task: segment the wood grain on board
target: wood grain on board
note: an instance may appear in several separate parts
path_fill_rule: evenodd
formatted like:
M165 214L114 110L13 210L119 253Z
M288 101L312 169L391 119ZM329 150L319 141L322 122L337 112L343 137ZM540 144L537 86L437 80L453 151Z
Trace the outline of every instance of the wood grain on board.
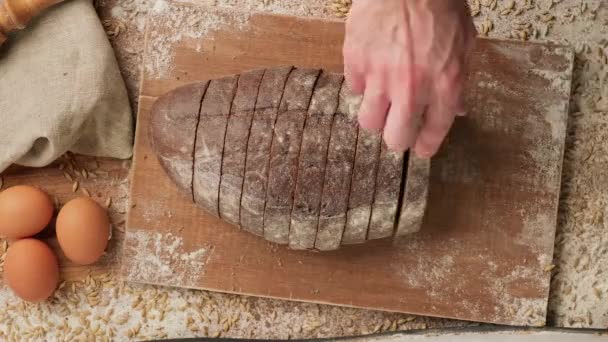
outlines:
M149 47L155 35L183 38L170 46L173 64L166 73L147 72L142 83L131 192L133 205L129 211L122 274L129 281L203 289L242 294L516 325L544 325L550 276L545 270L552 260L553 247L573 55L569 50L559 47L527 43L480 40L472 57L472 68L467 81L468 116L459 119L432 165L428 207L421 231L398 241L374 241L358 246L348 246L330 254L288 250L225 223L195 206L166 176L155 157L145 132L149 123L148 111L156 98L178 86L194 81L219 77L262 67L292 65L342 72L341 47L344 29L342 23L262 14L239 17L209 8L172 4L166 13L154 15L154 26L149 28L146 60L155 60L155 50ZM192 15L200 13L223 24L199 38L184 38L171 23L170 16L185 6Z

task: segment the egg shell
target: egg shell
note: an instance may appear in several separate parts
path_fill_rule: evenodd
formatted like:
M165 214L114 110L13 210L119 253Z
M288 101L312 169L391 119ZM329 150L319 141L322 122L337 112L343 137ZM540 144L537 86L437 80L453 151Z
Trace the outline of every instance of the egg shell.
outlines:
M7 189L0 193L0 235L4 236L10 239L17 239L34 236L40 232L48 225L52 218L54 210L54 206L50 197L43 191L33 186L19 185Z
M72 200L65 204L58 214L56 225L56 233L59 244L66 257L71 261L77 264L84 265L88 265L94 263L103 255L108 243L110 231L110 222L106 210L93 200L87 197L81 197Z
M58 284L59 278L59 269L57 257L54 253L44 242L34 239L23 239L15 242L8 248L4 262L4 281L18 297L30 302L40 302L45 300L53 294Z

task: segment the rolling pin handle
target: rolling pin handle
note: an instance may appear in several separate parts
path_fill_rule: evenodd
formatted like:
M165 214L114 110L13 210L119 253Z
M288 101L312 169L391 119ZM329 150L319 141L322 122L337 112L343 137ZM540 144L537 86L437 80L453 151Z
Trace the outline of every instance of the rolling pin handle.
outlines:
M6 40L6 34L12 31L25 28L31 19L36 16L49 7L63 1L61 0L0 0L0 44Z

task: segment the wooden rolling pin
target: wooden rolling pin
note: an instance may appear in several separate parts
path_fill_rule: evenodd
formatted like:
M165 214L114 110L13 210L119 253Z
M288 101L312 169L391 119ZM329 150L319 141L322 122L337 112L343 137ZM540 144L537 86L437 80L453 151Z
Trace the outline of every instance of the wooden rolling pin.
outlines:
M6 36L9 32L25 28L32 18L36 16L46 9L64 0L0 0L0 45L2 45L7 38Z

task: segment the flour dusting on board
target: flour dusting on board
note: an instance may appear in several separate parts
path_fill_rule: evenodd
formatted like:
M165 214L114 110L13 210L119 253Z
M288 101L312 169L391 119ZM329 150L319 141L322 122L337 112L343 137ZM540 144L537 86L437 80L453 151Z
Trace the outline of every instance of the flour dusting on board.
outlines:
M142 282L157 284L177 284L195 287L205 272L205 267L212 249L204 247L193 251L185 250L183 239L170 233L164 234L157 232L151 232L130 228L126 235L125 250L125 257L130 259L127 279L136 279Z
M150 28L148 59L144 63L144 67L147 77L160 78L170 72L174 59L172 46L178 42L187 39L201 39L213 31L226 26L241 28L245 26L249 19L249 13L234 11L210 11L203 7L181 5L158 0L154 6L148 21ZM164 14L168 12L172 13L170 17ZM202 48L197 47L197 51ZM175 34L167 34L169 32Z
M558 167L546 167L546 165L555 165L553 158L557 157L562 161L566 131L566 124L568 113L568 102L556 100L559 99L568 99L571 91L572 77L573 70L569 70L565 73L561 73L553 71L542 70L531 68L531 74L544 78L549 83L549 87L554 94L555 99L543 98L539 98L537 104L537 110L544 112L544 123L549 126L549 130L552 141L544 144L538 144L535 149L531 149L531 155L539 168L543 169L542 178L544 179L547 186L553 185L555 191L559 193L560 187L561 168L561 163L557 163ZM563 57L567 59L569 65L573 65L574 61L574 51L568 51L568 53L564 53ZM548 52L546 47L543 47L542 52ZM562 48L556 48L556 50L562 50Z
M470 276L462 277L459 273L459 266L456 261L471 257L458 239L447 239L441 248L441 256L434 260L429 260L422 257L425 246L414 236L400 243L400 253L405 253L415 260L413 268L409 262L407 267L402 264L393 264L396 274L401 277L410 287L422 289L428 292L436 305L458 305L463 312L478 313L487 311L483 306L486 298L500 298L500 302L496 302L493 308L495 317L487 317L488 320L495 320L499 317L509 317L512 324L526 326L544 326L547 307L547 299L535 297L528 298L519 294L520 287L537 288L543 288L548 275L543 271L551 257L545 255L539 256L537 265L517 266L511 269L506 275L503 271L508 268L496 264L497 259L490 250L486 253L478 255L473 262L485 265L485 271L484 280L489 282L480 293L478 300L474 301L466 297L460 297L462 293L475 283ZM536 279L534 283L530 283L531 279ZM450 288L445 288L448 283Z
M545 212L539 212L538 209L533 206L526 208L520 208L523 221L523 228L520 234L514 237L515 241L522 246L529 246L543 242L550 244L547 246L538 246L540 247L537 252L551 250L553 243L553 239L549 240L544 240L537 238L548 232L547 227L552 227L557 224L555 216L551 216ZM539 257L542 256L546 262L544 266L550 263L551 256L547 256L543 254L539 254Z

